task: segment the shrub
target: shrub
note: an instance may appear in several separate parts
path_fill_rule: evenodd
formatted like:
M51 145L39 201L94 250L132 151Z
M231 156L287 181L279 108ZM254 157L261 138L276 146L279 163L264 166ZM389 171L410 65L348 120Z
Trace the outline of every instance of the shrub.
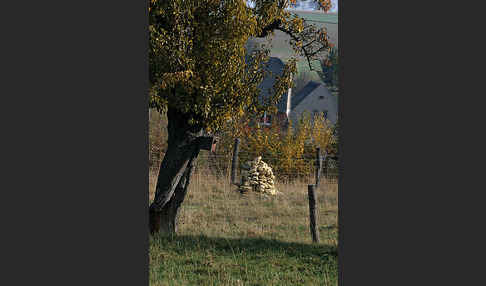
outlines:
M339 84L339 61L338 50L333 47L330 51L327 57L320 62L322 70L319 74L326 85L330 87L338 88Z
M333 156L337 155L338 137L338 124L334 127L326 120L323 113L318 113L313 116L305 112L296 124L290 123L286 127L275 123L270 126L264 126L256 124L247 118L229 121L217 135L219 139L216 154L206 151L202 151L198 159L198 166L210 171L215 175L219 177L228 175L230 169L234 144L236 137L241 139L239 160L240 166L258 156L262 156L262 160L269 164L278 179L290 180L313 174L316 147L321 147L321 154L326 151ZM167 116L151 109L149 117L149 149L150 153L149 166L151 170L157 170L167 147Z
M316 147L320 147L323 152L327 150L333 141L333 129L322 113L319 113L312 117L308 113L304 113L297 124L295 126L291 123L284 128L280 125L276 124L269 126L264 126L256 124L250 124L249 121L229 122L225 129L219 134L220 140L218 147L218 159L214 163L213 168L219 165L219 169L228 170L231 161L233 146L235 138L240 138L241 141L239 159L240 166L246 162L252 160L258 156L262 156L262 160L269 164L272 168L276 177L280 179L294 179L312 174L314 167Z

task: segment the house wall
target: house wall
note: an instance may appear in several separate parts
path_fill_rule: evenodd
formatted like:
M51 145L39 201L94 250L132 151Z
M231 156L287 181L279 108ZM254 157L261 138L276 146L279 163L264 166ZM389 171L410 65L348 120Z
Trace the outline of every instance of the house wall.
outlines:
M298 122L299 119L304 111L308 112L312 115L314 110L321 112L327 110L327 117L332 124L334 124L337 122L338 108L337 101L337 97L331 94L323 85L317 88L300 102L291 112L289 118L294 123ZM320 95L324 95L324 99L319 99Z

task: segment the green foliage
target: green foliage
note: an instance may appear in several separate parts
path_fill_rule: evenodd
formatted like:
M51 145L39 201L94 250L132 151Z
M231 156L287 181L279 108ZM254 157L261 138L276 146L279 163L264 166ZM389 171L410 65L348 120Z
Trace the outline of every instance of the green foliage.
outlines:
M328 150L329 153L337 156L339 153L339 148L338 150L339 142L339 122L338 120L332 130L332 133L333 135Z
M322 152L330 150L335 139L333 135L333 128L325 118L323 113L317 113L313 117L308 113L304 113L295 126L291 123L285 128L278 124L273 124L270 126L265 126L254 124L250 124L250 121L243 121L236 123L229 123L220 135L220 142L218 148L218 154L225 154L221 158L220 165L225 165L231 157L232 150L235 138L240 138L241 142L239 161L242 164L258 156L262 156L262 159L271 166L277 178L282 178L291 179L312 174L314 167L314 161L316 148L320 147Z
M312 121L310 113L304 113L295 127L291 123L286 130L277 124L270 126L259 126L248 119L240 119L240 121L228 121L217 134L219 138L216 155L204 150L198 161L198 166L209 170L214 174L220 176L226 176L229 171L235 139L240 137L241 143L239 164L253 159L257 156L263 156L264 161L270 164L279 178L293 179L299 176L290 176L286 174L312 174L313 166L313 161L315 157L315 148L320 147L323 154L325 150L331 156L338 156L339 134L339 122L334 126L329 125L322 113L317 113ZM167 116L152 110L150 115L149 134L150 157L149 166L157 169L167 147Z
M339 122L338 120L332 130L332 137L329 145L327 149L328 154L330 155L329 158L335 158L333 159L329 159L328 162L329 167L330 167L328 171L335 172L333 173L338 173L339 165Z
M283 74L279 77L273 88L275 96L264 102L258 101L258 87L265 75L264 64L268 59L269 50L265 48L256 49L248 55L244 47L249 38L261 36L276 29L280 29L292 35L291 43L296 52L304 53L310 57L315 53L328 48L327 35L324 30L320 30L311 25L306 25L301 18L292 15L284 9L291 3L287 1L255 1L255 8L248 7L245 0L173 0L169 1L151 0L149 4L149 76L151 85L150 96L150 105L162 111L169 107L189 116L189 121L210 131L221 129L228 119L236 119L246 114L260 115L273 107L283 93L291 84L291 74L295 72L295 58L291 58L285 66ZM328 9L327 1L319 1L324 9Z
M339 61L338 50L333 47L330 51L326 59L322 60L321 63L322 72L319 73L324 83L325 82L327 86L338 88L339 84Z

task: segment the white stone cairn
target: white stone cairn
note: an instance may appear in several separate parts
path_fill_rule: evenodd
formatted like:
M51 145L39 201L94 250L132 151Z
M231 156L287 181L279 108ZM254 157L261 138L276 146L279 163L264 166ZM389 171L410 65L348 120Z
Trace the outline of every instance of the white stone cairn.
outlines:
M238 191L245 193L251 191L269 195L276 195L277 191L274 185L275 176L274 175L271 167L261 160L261 155L252 161L249 161L245 164L248 169L242 171L242 181Z

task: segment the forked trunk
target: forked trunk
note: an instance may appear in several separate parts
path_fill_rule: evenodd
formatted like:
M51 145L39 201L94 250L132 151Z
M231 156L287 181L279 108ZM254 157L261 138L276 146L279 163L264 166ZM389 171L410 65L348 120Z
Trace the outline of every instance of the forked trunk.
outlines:
M197 155L192 159L191 159L172 196L168 203L164 206L160 212L155 211L155 209L150 209L151 230L150 228L152 234L158 232L166 234L173 234L177 232L177 226L179 210L186 196L194 166Z
M179 209L186 195L195 162L200 150L199 138L202 134L202 128L197 126L192 126L188 124L188 118L170 108L167 113L168 117L168 148L160 167L156 189L155 197L150 207L149 214L149 226L151 235L158 232L166 234L174 234L177 230L177 220Z

